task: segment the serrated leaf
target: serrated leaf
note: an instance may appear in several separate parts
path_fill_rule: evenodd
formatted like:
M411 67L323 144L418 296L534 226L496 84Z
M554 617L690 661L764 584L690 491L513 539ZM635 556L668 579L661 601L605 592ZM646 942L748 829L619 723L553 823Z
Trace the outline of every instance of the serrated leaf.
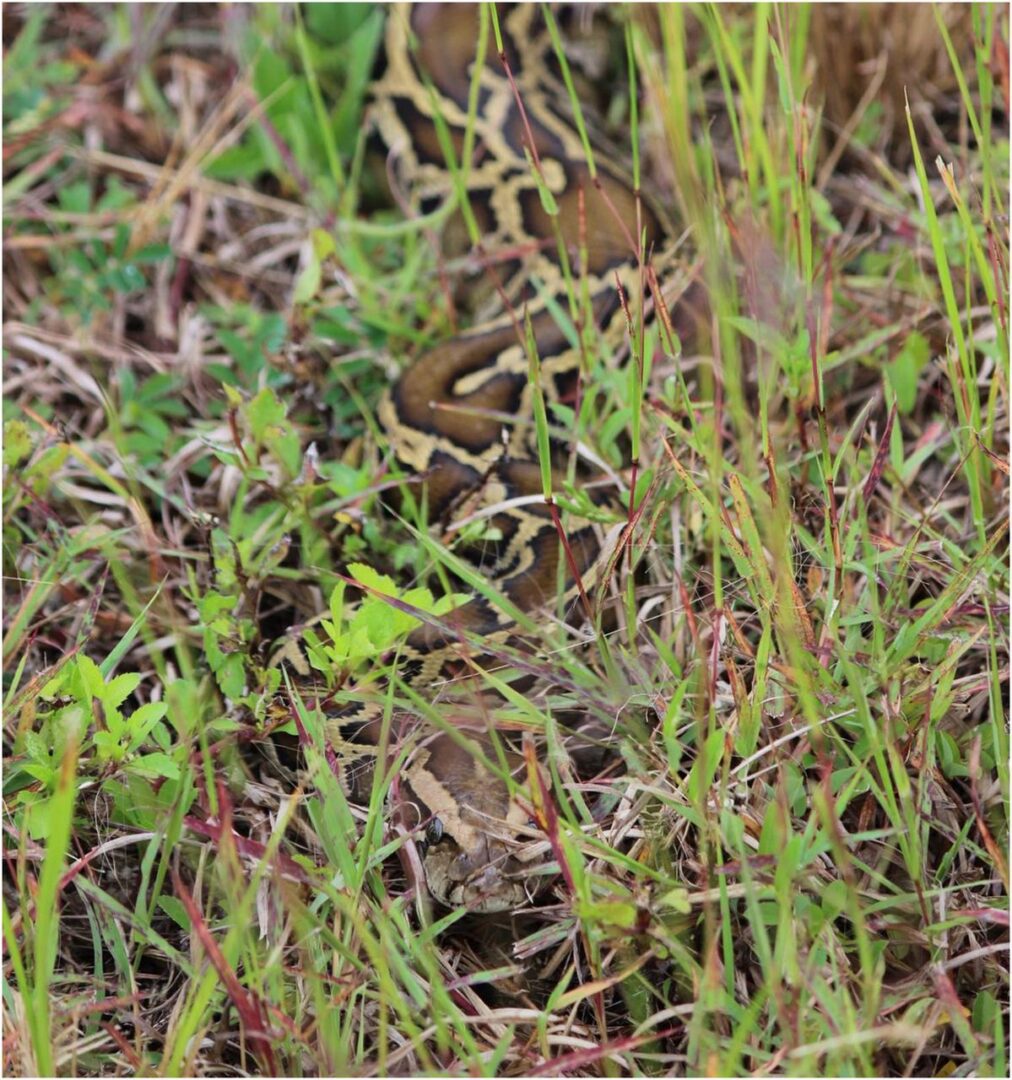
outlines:
M353 629L348 636L348 656L350 660L359 661L374 656L376 651L366 629L360 626Z
M404 602L429 613L435 605L435 599L432 594L430 589L426 587L416 587L405 592L402 597Z
M93 697L102 698L106 687L101 671L91 658L81 653L77 658L77 669L80 676L83 691Z
M393 579L386 575L380 573L368 565L360 563L353 563L348 566L348 574L361 584L369 588L388 596L397 596L398 591Z
M355 628L365 631L374 653L385 650L402 635L419 624L419 620L408 614L385 604L379 600L374 599L370 602L364 603L354 622Z
M327 674L333 670L335 659L330 655L333 650L318 643L307 644L305 650L307 659L314 670Z
M108 708L115 709L134 692L139 684L141 677L136 673L125 673L118 676L106 685L100 696L104 705Z

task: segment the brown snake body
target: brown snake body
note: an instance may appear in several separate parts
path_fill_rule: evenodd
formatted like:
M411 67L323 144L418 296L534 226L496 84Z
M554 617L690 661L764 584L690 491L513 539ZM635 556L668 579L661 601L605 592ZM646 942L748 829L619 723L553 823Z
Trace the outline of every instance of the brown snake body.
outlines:
M572 516L565 522L572 563L560 580L560 541L542 487L532 420L533 404L525 309L538 355L541 391L547 404L573 401L586 352L560 324L552 305L575 318L592 317L604 340L623 341L629 330L618 287L631 302L641 294L646 256L670 234L664 215L636 192L628 176L600 146L594 149L595 176L578 133L557 107L566 100L557 78L548 31L536 6L520 4L503 17L504 51L513 79L512 86L489 30L485 64L475 71L482 13L475 5L426 4L390 10L385 40L385 69L372 88L372 123L386 147L391 178L419 212L464 192L481 239L476 255L485 272L460 292L479 320L473 328L433 348L411 364L381 401L378 415L399 463L422 482L432 521L476 492L498 534L494 565L482 569L512 606L524 613L570 608L593 588L619 532ZM529 869L518 856L516 836L531 814L500 775L445 732L424 738L402 771L403 797L418 813L413 825L428 825L429 842L423 860L429 891L444 904L486 912L518 907L530 897ZM483 596L474 595L440 626L425 623L412 632L400 654L404 680L422 685L465 645L504 639L516 622ZM379 720L344 710L330 721L330 741L338 746L351 734L358 744L376 742ZM444 248L462 248L466 222L459 205L444 231ZM517 779L523 778L517 761L506 761Z

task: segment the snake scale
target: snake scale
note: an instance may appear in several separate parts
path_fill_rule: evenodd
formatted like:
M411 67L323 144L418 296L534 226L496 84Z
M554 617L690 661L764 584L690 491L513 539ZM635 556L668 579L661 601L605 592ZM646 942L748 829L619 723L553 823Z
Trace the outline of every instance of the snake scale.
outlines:
M443 231L443 253L467 254L482 267L475 280L465 281L454 298L474 313L474 327L434 347L410 365L380 401L378 417L401 466L421 483L431 523L470 499L486 509L498 540L482 549L482 573L523 614L570 609L595 586L620 531L569 515L564 526L570 554L565 556L544 490L534 435L530 348L537 351L544 402L573 405L586 367L585 347L557 312L594 319L600 342L629 342L629 306L645 293L645 262L671 233L662 211L635 190L631 179L599 141L593 148L593 167L567 108L569 101L545 16L537 5L522 4L501 12L502 55L492 35L488 11L464 3L391 7L385 33L384 66L371 87L371 126L383 145L390 182L415 213L427 213L455 194L465 200L481 243L469 242L465 212L459 202ZM492 769L443 731L423 738L401 771L400 798L415 810L412 826L428 827L422 862L430 893L445 904L487 913L519 907L530 899L534 886L515 837L531 817L529 807ZM439 624L422 623L399 652L403 680L425 685L465 646L506 639L515 628L514 620L483 596L474 595ZM381 721L346 708L328 720L331 744L376 744ZM487 33L482 66L476 64L483 26ZM519 781L523 762L507 759Z

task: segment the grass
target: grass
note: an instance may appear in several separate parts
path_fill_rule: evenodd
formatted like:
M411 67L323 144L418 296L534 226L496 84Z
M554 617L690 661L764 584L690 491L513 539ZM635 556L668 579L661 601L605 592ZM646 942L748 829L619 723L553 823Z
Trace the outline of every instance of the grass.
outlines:
M577 438L627 486L631 534L594 601L608 617L585 629L531 620L526 647L502 647L502 667L422 698L397 679L396 649L414 613L439 618L445 589L497 591L407 506L401 519L379 505L400 479L372 415L381 390L406 360L454 332L448 284L468 268L441 255L434 231L467 197L461 162L446 206L412 221L383 199L369 166L362 113L386 11L369 5L9 7L4 12L4 1067L9 1074L626 1075L1008 1075L1008 223L1007 12L984 4L924 17L898 106L883 35L854 88L837 71L825 116L815 106L846 11L762 4L750 9L658 7L656 26L613 27L616 86L633 74L639 94L615 99L612 131L636 142L635 166L677 211L689 237L662 288L701 275L712 311L712 341L697 344L629 305L631 343L616 350L587 321L579 276L569 277L569 313L591 365L579 410L540 408L537 428ZM446 727L448 711L491 718L503 739L538 750L551 792L535 790L534 820L558 868L533 911L502 921L433 908L411 885L418 850L386 809L407 742L420 723ZM322 721L266 661L270 643L322 613L305 635L332 685L371 687L385 704L392 761L365 807L350 803L331 772ZM305 763L295 772L267 734L281 723L301 734ZM564 74L574 105L586 104L576 64ZM562 524L581 493L555 491Z

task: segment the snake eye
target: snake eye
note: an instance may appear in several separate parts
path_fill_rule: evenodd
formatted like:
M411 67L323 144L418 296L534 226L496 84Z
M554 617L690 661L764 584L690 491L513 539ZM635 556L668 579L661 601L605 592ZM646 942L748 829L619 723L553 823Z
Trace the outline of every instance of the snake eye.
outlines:
M437 817L433 817L426 829L426 840L428 844L436 844L441 840L444 831L442 821Z

